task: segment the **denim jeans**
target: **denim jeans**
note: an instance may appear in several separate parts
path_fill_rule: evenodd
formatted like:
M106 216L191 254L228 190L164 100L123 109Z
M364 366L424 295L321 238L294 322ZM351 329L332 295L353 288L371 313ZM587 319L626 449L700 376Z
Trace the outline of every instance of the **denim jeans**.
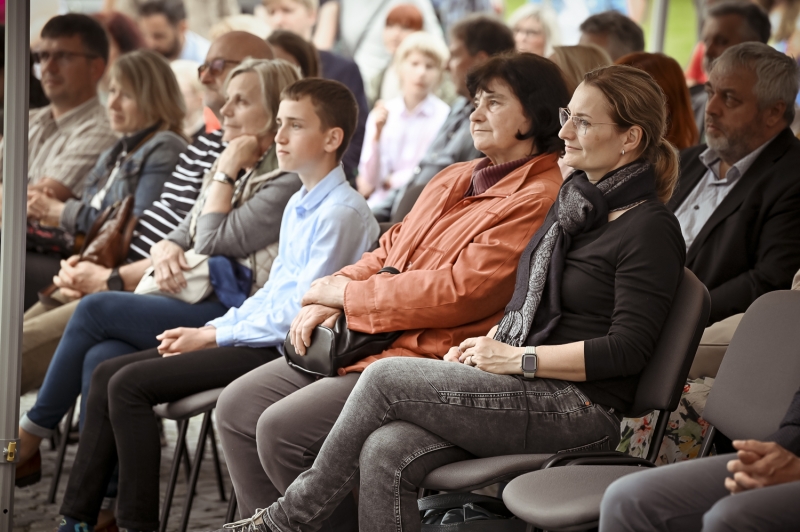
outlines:
M522 453L549 453L577 449L613 449L619 441L619 419L612 410L593 403L570 382L548 379L524 380L516 377L492 374L465 365L425 359L389 358L370 365L360 378L311 468L299 476L278 501L269 507L264 517L267 525L275 532L302 532L318 530L320 524L353 488L360 485L359 526L361 531L419 531L421 526L417 502L417 486L429 471L444 464L470 457L485 457Z
M155 347L159 344L155 337L165 330L178 327L199 327L224 314L227 309L217 301L206 301L193 305L172 298L121 292L103 292L85 297L79 304L65 331L51 362L34 406L21 420L20 427L39 437L48 437L80 394L81 398L81 428L85 415L89 387L94 369L105 360Z

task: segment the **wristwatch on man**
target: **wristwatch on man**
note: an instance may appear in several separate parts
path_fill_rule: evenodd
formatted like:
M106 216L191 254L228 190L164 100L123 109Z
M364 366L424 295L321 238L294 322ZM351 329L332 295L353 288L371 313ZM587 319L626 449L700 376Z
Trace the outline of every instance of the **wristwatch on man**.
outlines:
M229 176L225 172L217 171L214 175L212 179L215 181L232 186L236 185L235 184L235 180Z
M124 291L124 283L119 273L119 268L113 268L106 282L109 291Z
M533 379L538 368L538 359L535 346L529 346L524 348L522 359L521 368L523 372L523 377L527 379Z

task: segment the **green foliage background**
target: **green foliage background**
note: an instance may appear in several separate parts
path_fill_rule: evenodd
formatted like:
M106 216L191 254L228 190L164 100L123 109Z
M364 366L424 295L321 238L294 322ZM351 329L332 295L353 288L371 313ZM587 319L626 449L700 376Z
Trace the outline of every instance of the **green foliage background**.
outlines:
M693 0L669 0L669 5L665 41L665 53L673 57L684 67L686 66L697 39L697 19ZM506 15L512 13L516 8L525 3L526 0L506 0ZM648 14L644 26L646 37L649 36L650 22L652 11L652 0L648 0Z

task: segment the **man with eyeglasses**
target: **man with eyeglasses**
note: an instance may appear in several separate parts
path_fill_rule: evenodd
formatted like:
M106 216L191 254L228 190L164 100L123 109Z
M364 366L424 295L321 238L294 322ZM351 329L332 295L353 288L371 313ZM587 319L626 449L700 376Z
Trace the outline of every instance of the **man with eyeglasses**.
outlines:
M44 93L50 101L50 105L30 112L29 118L28 175L29 189L45 190L62 201L72 197L80 197L86 177L101 153L116 141L116 135L111 130L105 110L97 97L97 84L103 75L107 64L109 45L105 31L100 24L88 16L77 14L68 14L51 18L42 30L40 46L32 56L33 68L41 80ZM2 151L0 151L0 180L2 180Z

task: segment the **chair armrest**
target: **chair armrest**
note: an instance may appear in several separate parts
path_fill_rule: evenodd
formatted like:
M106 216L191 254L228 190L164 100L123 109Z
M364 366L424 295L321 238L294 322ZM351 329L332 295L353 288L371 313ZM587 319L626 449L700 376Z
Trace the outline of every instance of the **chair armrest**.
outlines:
M620 457L608 457L586 458L579 458L562 465L570 466L583 465L618 465L647 467L651 468L657 465L643 458L626 456L622 456Z
M578 452L564 453L559 453L543 463L541 469L545 469L566 465L575 460L586 458L597 460L619 458L632 458L618 451L576 451Z

